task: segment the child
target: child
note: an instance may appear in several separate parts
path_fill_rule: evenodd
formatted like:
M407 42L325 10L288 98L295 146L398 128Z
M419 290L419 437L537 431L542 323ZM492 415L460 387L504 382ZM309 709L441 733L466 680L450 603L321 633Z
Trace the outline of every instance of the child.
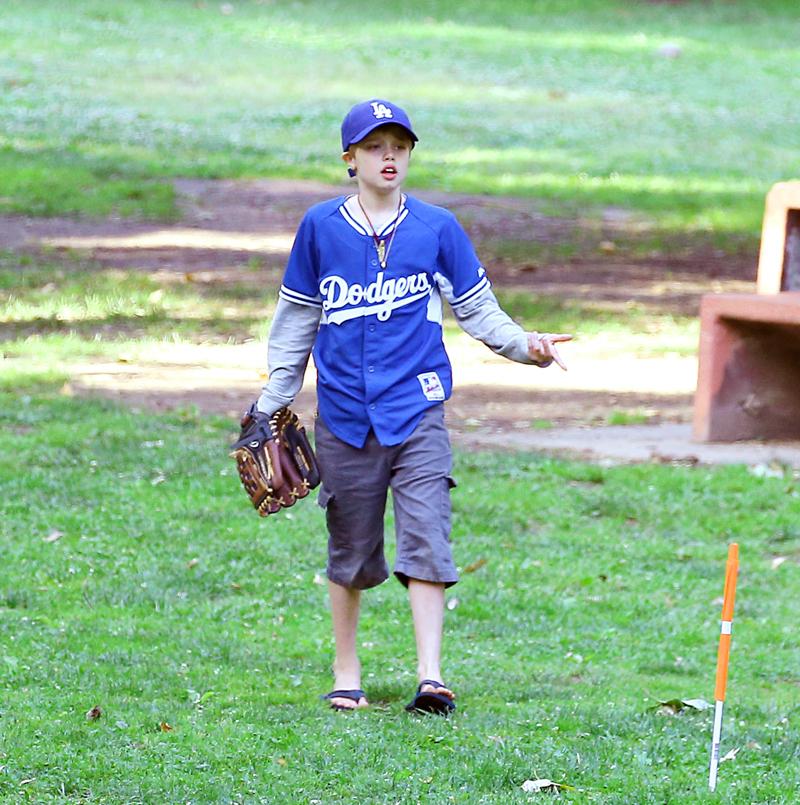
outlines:
M388 488L392 488L396 526L397 556L393 574L408 588L417 645L419 686L407 709L446 714L455 708L453 691L444 684L440 664L445 588L458 582L450 545L451 453L442 404L451 395L451 369L442 340L442 295L447 299L461 328L499 354L522 363L546 366L553 361L565 369L555 344L571 339L570 335L526 333L500 309L468 237L451 213L402 193L412 151L418 139L404 110L391 102L377 99L354 105L342 123L342 159L357 181L358 193L314 205L301 221L287 266L269 339L269 379L258 401L259 411L269 414L292 402L299 391L312 346L317 371L318 413L315 432L316 449L323 480L318 502L325 508L329 535L327 572L335 641L334 690L325 697L335 709L348 710L369 706L362 684L356 642L361 591L384 582L389 574L383 552L383 522Z

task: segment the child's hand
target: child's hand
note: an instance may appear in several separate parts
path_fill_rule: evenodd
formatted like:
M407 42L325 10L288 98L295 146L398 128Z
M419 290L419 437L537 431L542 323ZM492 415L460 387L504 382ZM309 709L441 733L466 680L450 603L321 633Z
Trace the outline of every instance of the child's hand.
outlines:
M528 353L531 358L538 362L545 363L553 361L563 370L568 370L559 353L555 344L572 340L573 336L570 334L557 334L532 332L528 334Z

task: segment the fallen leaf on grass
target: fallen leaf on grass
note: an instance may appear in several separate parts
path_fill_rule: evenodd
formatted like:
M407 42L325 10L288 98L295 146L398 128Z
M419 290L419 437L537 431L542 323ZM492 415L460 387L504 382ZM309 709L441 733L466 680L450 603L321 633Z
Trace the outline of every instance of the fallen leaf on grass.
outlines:
M719 763L728 762L726 761L734 760L741 749L737 747L732 749L722 757L720 759Z
M191 569L195 567L199 564L199 559L197 558L193 558L187 562L187 568Z
M557 793L561 790L575 790L574 787L562 783L558 783L545 778L534 780L526 780L521 787L527 793L550 792Z
M783 466L775 462L771 462L770 464L759 464L748 467L749 472L756 477L765 478L784 478L784 470Z
M201 694L201 693L192 689L187 689L187 694L192 705L202 709L202 705L215 695L214 690L208 690Z
M689 708L695 709L701 711L712 708L712 705L707 701L701 698L690 699L682 700L685 706Z
M288 765L288 761L284 758L283 757L279 757L276 761L280 766L285 767Z
M466 566L463 570L464 573L472 573L478 570L486 565L489 561L484 557L482 557Z
M85 716L87 721L96 721L101 717L102 713L102 709L98 706L93 706L90 710L86 712Z
M713 707L710 703L705 700L700 698L690 699L679 699L675 698L670 700L660 701L649 709L658 711L663 714L668 714L673 715L686 710L702 711Z
M788 560L788 556L775 556L771 562L771 569L775 570Z
M173 727L163 720L159 725L159 728L161 732L169 732L173 731Z
M43 537L43 541L47 543L53 543L59 540L63 535L64 537L64 533L54 528L47 537Z
M149 441L145 441L141 443L140 447L145 449L160 448L164 446L164 441L160 439L159 440Z
M446 607L448 611L453 611L458 607L459 603L459 598L453 597L447 601Z

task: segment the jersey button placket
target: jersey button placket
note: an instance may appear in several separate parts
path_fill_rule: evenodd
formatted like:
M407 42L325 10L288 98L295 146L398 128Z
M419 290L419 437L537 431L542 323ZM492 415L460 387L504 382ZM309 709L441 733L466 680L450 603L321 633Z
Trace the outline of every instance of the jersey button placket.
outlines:
M377 350L375 339L365 337L363 341L362 364L364 370L364 382L369 411L373 412L377 410L377 404L373 402L375 391L374 387L375 375L374 357ZM365 287L374 279L378 263L374 255L374 246L370 240L367 255L367 266ZM373 317L368 315L363 318L365 330L369 333L374 333L376 329ZM364 305L368 304L365 299Z

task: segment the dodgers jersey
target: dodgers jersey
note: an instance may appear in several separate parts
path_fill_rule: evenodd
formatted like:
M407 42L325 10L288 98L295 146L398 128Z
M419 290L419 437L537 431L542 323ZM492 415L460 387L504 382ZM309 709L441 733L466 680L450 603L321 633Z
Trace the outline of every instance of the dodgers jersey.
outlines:
M442 339L442 294L455 310L491 287L469 238L451 212L407 196L397 215L377 233L389 249L385 268L381 268L373 235L349 214L343 197L315 205L305 214L295 238L279 296L288 302L320 308L321 320L313 351L316 368L319 413L330 430L340 439L356 447L363 446L371 427L381 445L396 445L410 436L426 409L449 398L452 390L452 370Z

